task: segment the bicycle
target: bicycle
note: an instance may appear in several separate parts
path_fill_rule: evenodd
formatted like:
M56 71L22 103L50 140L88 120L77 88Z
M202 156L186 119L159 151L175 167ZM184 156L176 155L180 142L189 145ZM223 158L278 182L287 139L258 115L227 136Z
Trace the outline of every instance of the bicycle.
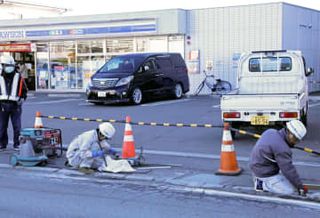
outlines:
M232 90L232 86L230 82L223 80L219 79L215 79L215 76L212 74L210 75L205 72L207 71L203 71L203 72L205 75L205 76L204 80L200 83L195 92L195 95L198 95L202 90L205 84L214 94L214 92L218 95L226 94Z

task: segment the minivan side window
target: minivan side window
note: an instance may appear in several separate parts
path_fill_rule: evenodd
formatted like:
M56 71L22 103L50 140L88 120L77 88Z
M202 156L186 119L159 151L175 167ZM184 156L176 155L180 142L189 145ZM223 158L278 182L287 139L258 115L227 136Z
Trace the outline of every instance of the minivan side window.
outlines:
M154 60L148 60L142 65L143 66L139 68L138 72L140 73L146 71L154 70L155 68Z
M172 54L171 56L174 64L176 68L177 67L186 67L185 63L183 59L180 54Z
M164 68L168 68L172 67L172 63L170 59L171 58L157 58L157 64L158 68L162 69Z

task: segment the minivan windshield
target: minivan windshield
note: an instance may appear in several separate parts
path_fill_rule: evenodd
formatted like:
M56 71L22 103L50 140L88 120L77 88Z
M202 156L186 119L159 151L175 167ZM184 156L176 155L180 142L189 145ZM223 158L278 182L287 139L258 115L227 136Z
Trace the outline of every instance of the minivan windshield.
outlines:
M141 65L144 60L144 58L140 56L118 56L109 60L102 68L98 70L98 73L126 73L124 74L133 73L137 68L137 67Z

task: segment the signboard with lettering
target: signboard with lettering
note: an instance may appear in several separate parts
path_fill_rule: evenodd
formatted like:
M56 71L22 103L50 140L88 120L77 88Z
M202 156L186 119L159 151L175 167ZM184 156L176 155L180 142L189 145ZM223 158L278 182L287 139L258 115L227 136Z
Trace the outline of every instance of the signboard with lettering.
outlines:
M118 26L102 27L85 28L77 29L66 29L44 30L34 30L26 31L26 38L45 37L69 36L76 35L86 35L107 34L111 34L128 33L147 32L151 32L156 30L156 25L154 24L143 24L139 25Z
M27 43L23 44L0 44L0 52L30 52L32 51L31 46L31 44L30 43Z
M0 31L0 41L23 40L27 40L41 38L69 38L73 36L98 35L107 35L122 34L139 33L143 33L154 32L158 29L155 21L149 22L143 22L131 24L108 25L101 27L74 28L49 29L44 30L38 29L12 30Z
M0 40L8 40L17 39L21 39L25 38L25 31L21 30L17 30L19 31L0 31Z

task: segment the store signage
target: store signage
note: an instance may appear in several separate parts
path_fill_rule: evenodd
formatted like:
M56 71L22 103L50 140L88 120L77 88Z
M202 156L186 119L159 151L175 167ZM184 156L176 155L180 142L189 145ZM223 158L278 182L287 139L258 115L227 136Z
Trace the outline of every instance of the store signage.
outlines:
M85 35L107 34L135 33L142 32L152 32L156 31L156 24L140 24L138 25L117 26L101 27L88 28L74 29L66 29L44 30L34 30L26 31L26 36L27 38L42 37L51 37L64 36Z
M4 40L5 39L10 39L8 40L15 39L25 38L25 32L22 30L18 30L20 31L0 31L0 39Z
M32 47L30 43L25 43L27 44L0 44L0 52L31 52L32 50L31 46Z

